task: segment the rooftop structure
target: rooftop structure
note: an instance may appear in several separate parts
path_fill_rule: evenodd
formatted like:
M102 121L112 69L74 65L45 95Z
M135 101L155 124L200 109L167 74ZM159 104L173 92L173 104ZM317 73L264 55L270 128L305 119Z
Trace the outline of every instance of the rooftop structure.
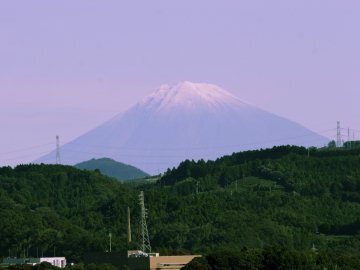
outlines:
M170 256L162 256L158 253L146 253L140 250L130 250L126 252L118 252L94 253L90 253L85 256L85 263L88 264L94 263L97 264L101 264L108 263L112 264L116 267L120 267L126 265L133 270L164 270L166 269L179 270L195 258L201 256L199 255Z
M148 254L148 257L128 257L128 265L131 269L142 270L164 270L166 269L179 270L183 267L189 263L195 258L201 256L197 255L193 255L171 256L161 256L157 253L153 254Z

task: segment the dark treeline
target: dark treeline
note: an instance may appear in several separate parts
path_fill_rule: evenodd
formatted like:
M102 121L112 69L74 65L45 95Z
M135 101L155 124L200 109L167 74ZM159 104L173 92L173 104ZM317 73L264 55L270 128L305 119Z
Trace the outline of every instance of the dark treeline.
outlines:
M177 169L168 170L157 183L138 185L123 184L95 172L83 171L68 166L50 165L24 165L13 168L5 167L0 169L0 256L49 255L64 255L71 261L79 262L86 251L106 251L108 244L108 233L113 233L113 250L126 250L126 207L131 206L134 237L136 239L139 217L138 197L139 190L144 190L146 207L149 211L148 226L153 249L164 254L181 254L185 253L214 254L219 250L230 250L240 255L246 249L250 251L260 250L261 256L275 246L284 247L287 251L314 257L312 249L316 250L317 259L335 253L341 258L350 258L360 250L360 149L330 151L297 147L284 146L270 149L237 153L212 161L183 161Z
M343 270L348 270L359 269L360 259L360 255L339 255L335 253L324 253L310 252L292 251L282 247L274 247L261 250L257 249L244 249L238 252L228 251L223 251L215 253L199 258L194 259L191 263L184 267L183 270L227 270L231 269L254 270L268 270L281 269L304 270L342 269Z

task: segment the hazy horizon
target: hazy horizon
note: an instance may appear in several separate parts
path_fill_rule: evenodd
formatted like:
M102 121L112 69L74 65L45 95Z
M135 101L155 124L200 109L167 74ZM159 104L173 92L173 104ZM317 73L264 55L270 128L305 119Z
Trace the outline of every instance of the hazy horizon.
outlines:
M41 0L26 2L14 0L0 2L0 122L1 126L0 155L0 165L12 165L29 162L55 148L55 135L60 136L62 142L68 142L130 107L154 91L162 84L174 84L181 81L205 82L219 85L245 102L294 121L316 132L334 129L338 120L342 122L342 127L355 129L360 136L360 122L357 102L360 97L358 72L360 63L360 35L358 11L360 7L359 1L342 2L329 0L288 2L284 0L266 1L168 1L163 0L122 2L116 1L70 1L52 2ZM336 132L332 131L321 135L334 139Z

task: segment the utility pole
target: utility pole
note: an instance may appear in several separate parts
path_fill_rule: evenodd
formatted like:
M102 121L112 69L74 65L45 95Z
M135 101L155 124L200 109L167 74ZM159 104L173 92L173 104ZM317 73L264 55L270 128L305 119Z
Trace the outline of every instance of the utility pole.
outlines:
M56 164L61 164L60 153L60 142L58 134L56 137Z
M112 248L112 234L110 231L109 236L109 251L111 254Z
M144 252L151 252L151 248L148 231L146 219L147 217L147 211L145 207L144 200L144 193L145 192L141 191L139 197L139 203L141 210L140 226L141 230L141 239L142 237L141 250Z
M348 146L351 150L351 141L350 128L348 128L348 141L347 139L348 143Z
M337 121L337 136L336 147L338 147L338 148L342 146L341 132L340 121Z
M132 240L131 237L131 224L130 213L130 209L131 208L127 207L127 213L128 229L128 243L130 244Z

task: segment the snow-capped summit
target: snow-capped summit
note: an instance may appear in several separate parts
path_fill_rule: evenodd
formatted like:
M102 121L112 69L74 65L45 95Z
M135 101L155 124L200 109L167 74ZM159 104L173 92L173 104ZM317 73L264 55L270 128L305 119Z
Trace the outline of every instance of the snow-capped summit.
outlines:
M75 164L89 159L106 157L135 166L151 174L162 172L171 167L176 166L185 159L214 159L226 154L243 150L271 147L275 145L293 145L314 146L325 145L327 139L291 121L242 102L241 100L218 86L204 83L194 83L186 81L172 86L168 85L163 85L156 91L125 112L60 148L63 164ZM53 163L56 159L53 151L35 162Z
M245 104L241 102L238 98L216 85L203 83L193 83L188 81L184 81L172 86L166 84L162 85L159 89L140 103L139 106L144 106L147 108L157 107L158 110L170 110L177 107L182 109L193 110L198 110L200 106L213 107L213 108L221 106L244 106Z

